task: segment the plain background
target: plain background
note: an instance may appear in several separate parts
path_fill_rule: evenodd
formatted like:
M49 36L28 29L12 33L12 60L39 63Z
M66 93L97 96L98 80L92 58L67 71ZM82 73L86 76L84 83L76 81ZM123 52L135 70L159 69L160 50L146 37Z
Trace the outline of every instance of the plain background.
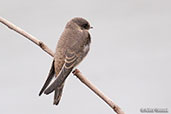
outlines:
M67 22L74 17L84 17L90 22L94 29L90 31L92 38L91 50L85 60L78 67L85 76L102 91L124 110L126 114L140 114L140 108L167 108L170 114L171 106L171 93L170 89L171 85L171 0L100 0L71 0L73 1L65 0L27 0L5 0L0 2L0 15L23 29L33 35L46 44L54 51L58 40ZM52 60L52 57L51 57L34 44L15 32L10 30L5 26L0 23L0 114L57 114L64 114L68 113L75 114L85 114L89 113L106 114L113 114L113 111L99 98L76 78L76 77L71 74L67 80L61 101L59 106L53 106L53 94L49 95L50 96L43 95L39 98L38 94L46 78L50 68Z

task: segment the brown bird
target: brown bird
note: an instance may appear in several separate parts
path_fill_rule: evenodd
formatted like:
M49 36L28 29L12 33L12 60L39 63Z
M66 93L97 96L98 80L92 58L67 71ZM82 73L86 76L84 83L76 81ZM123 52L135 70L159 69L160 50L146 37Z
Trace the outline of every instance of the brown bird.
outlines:
M92 28L87 20L84 19L79 17L76 17L69 21L66 25L64 31L61 36L57 44L56 50L52 64L49 74L46 81L41 90L39 94L39 96L44 92L45 94L49 94L54 91L55 91L54 96L54 105L58 105L59 102L62 95L62 93L64 85L65 80L71 72L75 66L79 64L87 54L89 50L91 39L90 35L88 31L88 30ZM54 77L55 77L55 81L48 87L48 86L53 78Z

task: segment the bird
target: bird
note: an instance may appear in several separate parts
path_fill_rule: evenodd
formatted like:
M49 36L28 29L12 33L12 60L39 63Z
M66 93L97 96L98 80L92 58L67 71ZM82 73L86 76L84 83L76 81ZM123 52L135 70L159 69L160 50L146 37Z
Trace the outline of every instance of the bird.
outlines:
M51 67L47 78L41 90L40 91L39 96L43 95L41 94L43 93L47 95L53 92L54 92L54 99L53 103L54 105L58 105L61 98L64 85L65 81L68 76L78 64L82 61L89 51L90 49L91 37L89 31L89 30L93 28L94 27L91 27L89 22L85 19L81 17L76 17L67 22L63 32L60 37L57 44L56 49ZM53 78L54 80L55 81L51 82Z

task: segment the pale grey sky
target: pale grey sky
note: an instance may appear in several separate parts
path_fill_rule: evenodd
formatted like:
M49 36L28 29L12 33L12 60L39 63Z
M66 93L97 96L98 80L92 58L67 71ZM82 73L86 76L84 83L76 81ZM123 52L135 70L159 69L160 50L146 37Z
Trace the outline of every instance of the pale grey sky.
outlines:
M92 40L91 49L87 57L78 67L87 78L124 110L126 114L141 114L140 109L143 108L168 108L170 114L171 106L171 93L170 89L171 85L171 23L171 13L170 0L124 0L120 1L112 0L75 0L71 1L65 0L54 0L48 1L36 0L5 0L0 2L0 15L22 28L48 45L53 50L55 50L56 44L62 32L67 21L77 16L86 18L94 28L91 32ZM0 114L35 114L39 113L44 114L67 114L65 113L80 114L94 113L101 114L112 114L113 112L107 105L86 87L75 77L71 74L67 80L59 106L53 106L53 94L48 96L44 95L39 98L38 94L48 74L52 60L53 59L34 44L6 27L0 23L0 50L1 54L0 65L0 88L1 94L0 101Z

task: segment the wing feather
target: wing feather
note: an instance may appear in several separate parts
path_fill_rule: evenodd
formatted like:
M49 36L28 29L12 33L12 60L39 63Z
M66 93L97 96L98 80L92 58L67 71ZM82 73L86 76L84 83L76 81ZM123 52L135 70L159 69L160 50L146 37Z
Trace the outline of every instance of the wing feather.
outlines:
M65 62L63 66L61 71L54 82L46 89L44 93L47 94L51 93L52 92L57 88L61 86L64 82L65 80L68 76L74 67L77 61L77 57L78 58L75 53L68 53L66 56Z

